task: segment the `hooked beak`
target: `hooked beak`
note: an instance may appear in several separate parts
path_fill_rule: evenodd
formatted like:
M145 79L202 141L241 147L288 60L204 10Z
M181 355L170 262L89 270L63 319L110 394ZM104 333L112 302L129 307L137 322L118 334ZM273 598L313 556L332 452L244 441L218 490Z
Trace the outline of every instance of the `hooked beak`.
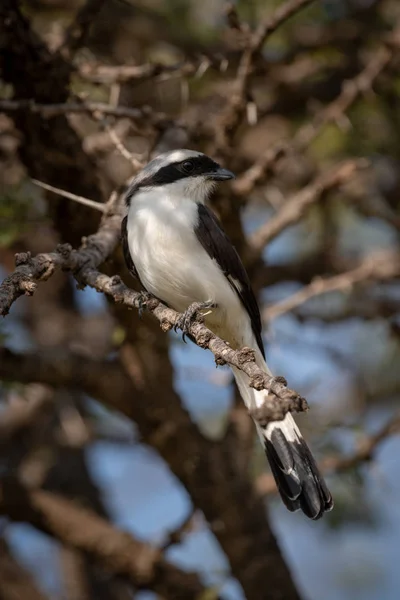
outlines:
M235 178L235 174L232 172L224 168L219 167L216 171L207 174L207 178L214 181L223 181Z

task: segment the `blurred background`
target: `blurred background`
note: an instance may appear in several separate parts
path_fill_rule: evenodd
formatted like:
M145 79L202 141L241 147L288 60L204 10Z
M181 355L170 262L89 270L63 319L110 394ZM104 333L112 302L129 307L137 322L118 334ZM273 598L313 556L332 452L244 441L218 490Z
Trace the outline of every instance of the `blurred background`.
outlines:
M221 0L87 0L3 0L0 10L0 279L13 272L15 252L52 252L60 241L76 247L99 227L99 213L33 185L31 177L102 203L156 153L179 146L201 149L237 173L236 181L220 189L211 203L246 264L259 299L264 323L264 339L269 367L309 400L311 410L297 418L325 474L336 503L333 511L316 523L286 511L279 498L249 418L239 400L228 367L215 368L212 354L182 340L180 335L162 332L152 315L139 316L90 288L80 289L70 274L57 271L30 296L20 298L0 324L0 599L111 600L168 598L221 599L395 600L399 597L400 501L400 254L400 5L397 0L241 1L228 5ZM136 288L117 249L101 269L111 275L119 273L128 286ZM132 546L123 551L113 536L118 529L128 533ZM172 442L161 426L168 419L177 424ZM191 460L193 475L182 464Z

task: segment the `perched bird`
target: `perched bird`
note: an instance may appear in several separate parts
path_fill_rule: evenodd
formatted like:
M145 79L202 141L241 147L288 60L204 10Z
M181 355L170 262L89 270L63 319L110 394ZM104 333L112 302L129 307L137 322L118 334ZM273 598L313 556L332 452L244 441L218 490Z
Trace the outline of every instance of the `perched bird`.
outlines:
M122 241L125 259L130 272L138 279L145 291L159 299L183 315L179 325L186 333L197 311L203 311L206 326L236 349L246 346L255 350L257 365L271 375L266 363L262 339L260 312L247 274L238 254L213 213L204 203L218 182L232 179L235 175L200 152L182 149L162 154L147 164L131 183L126 195L128 211L122 223ZM288 413L283 420L270 423L264 427L255 422L260 439L265 451L283 501L290 511L301 509L310 519L318 519L333 506L332 497L292 416ZM233 367L233 373L243 400L250 413L264 404L267 390L258 391L250 387L247 374Z

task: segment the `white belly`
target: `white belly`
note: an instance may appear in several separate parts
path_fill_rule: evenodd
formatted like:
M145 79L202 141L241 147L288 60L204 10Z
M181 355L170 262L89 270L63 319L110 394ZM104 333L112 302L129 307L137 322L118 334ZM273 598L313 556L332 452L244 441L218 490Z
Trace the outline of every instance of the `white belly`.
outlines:
M237 295L215 261L211 259L198 240L194 232L194 227L197 217L197 206L191 202L178 210L167 200L157 200L157 206L147 197L142 202L139 195L131 204L128 215L128 242L131 256L143 286L151 293L179 312L184 312L192 302L214 302L217 306L206 320L206 324L217 334L236 346L248 344L251 333L250 320Z

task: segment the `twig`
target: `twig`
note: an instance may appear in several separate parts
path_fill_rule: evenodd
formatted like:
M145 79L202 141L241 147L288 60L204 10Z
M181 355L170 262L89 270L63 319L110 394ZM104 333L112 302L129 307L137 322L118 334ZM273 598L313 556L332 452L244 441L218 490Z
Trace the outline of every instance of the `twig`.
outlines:
M155 82L160 82L176 78L192 77L201 78L210 67L219 72L223 70L224 63L230 59L230 55L224 55L218 54L202 54L195 60L180 62L171 65L158 63L147 63L140 65L110 65L87 63L79 66L79 72L81 77L94 83L108 84L108 85L125 83L131 81L143 81L151 79ZM237 56L237 51L233 51L232 59Z
M369 165L365 159L349 160L324 172L313 181L289 198L275 216L257 229L250 238L249 242L251 250L254 256L259 256L267 243L273 239L285 228L298 222L312 204L318 201L321 195L330 189L338 186L344 183L358 170Z
M400 275L400 254L392 252L383 252L368 257L356 268L330 278L315 278L310 284L289 297L267 308L263 312L263 317L266 322L270 322L275 318L298 307L313 297L335 291L349 291L354 285L370 281L383 281Z
M111 84L116 83L125 83L129 81L153 79L164 79L170 76L177 77L194 75L197 71L202 62L204 62L204 56L198 64L186 62L187 63L178 63L174 65L164 65L156 63L148 63L141 65L96 65L86 64L81 66L79 70L81 76L86 79L95 83Z
M45 118L51 118L59 115L79 113L85 113L91 115L98 113L102 115L108 115L120 118L129 118L133 120L146 121L155 126L162 128L172 120L162 113L155 113L149 108L145 107L140 109L121 106L114 106L106 103L94 102L74 102L51 104L39 104L30 100L6 100L2 99L0 102L0 111L8 112L21 111L27 110L33 113L42 115Z
M259 27L253 34L249 36L247 46L242 55L238 68L236 78L234 85L235 89L234 93L218 125L215 133L216 145L214 152L218 154L222 150L227 147L239 124L245 109L247 101L249 83L255 58L262 48L268 37L274 32L292 16L301 9L310 4L314 0L288 0L278 7L272 15L263 23Z
M74 194L56 187L50 185L35 179L30 179L34 184L48 191L50 191L60 196L74 201L99 211L104 214L107 210L107 205L102 203L97 202Z
M114 145L119 152L125 159L129 161L133 168L135 172L139 171L144 165L128 150L119 137L115 130L109 124L104 122L103 125L111 140Z
M135 172L136 172L145 166L138 160L134 156L126 147L113 127L110 126L103 114L102 114L97 111L92 113L92 117L102 125L109 137L111 141L114 146L123 157L130 162Z
M370 90L376 78L390 62L397 47L395 44L391 50L386 43L376 52L361 73L351 80L344 82L339 96L315 115L312 121L306 124L299 129L292 140L281 140L274 145L232 184L233 191L238 195L247 195L257 184L262 181L267 172L275 168L280 158L292 152L299 152L308 146L317 136L326 124L333 122L342 122L344 114L361 94ZM396 32L392 35L395 39Z
M119 152L125 159L129 161L136 170L138 170L144 166L142 163L140 163L126 147L118 136L114 129L107 124L104 124L105 128L111 140Z
M400 414L395 414L376 434L366 437L358 444L358 448L354 453L349 456L343 456L335 455L326 457L321 461L319 465L322 472L327 474L332 473L338 473L353 469L363 463L372 461L379 446L382 442L392 435L400 433ZM257 490L260 495L266 496L277 492L276 484L272 475L266 473L258 477L255 484Z

